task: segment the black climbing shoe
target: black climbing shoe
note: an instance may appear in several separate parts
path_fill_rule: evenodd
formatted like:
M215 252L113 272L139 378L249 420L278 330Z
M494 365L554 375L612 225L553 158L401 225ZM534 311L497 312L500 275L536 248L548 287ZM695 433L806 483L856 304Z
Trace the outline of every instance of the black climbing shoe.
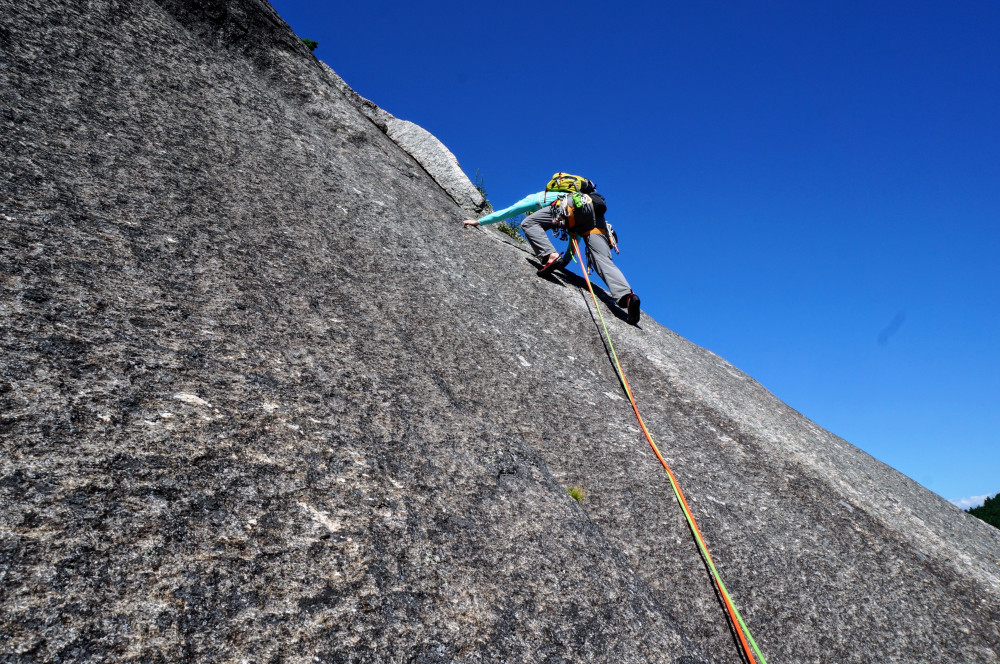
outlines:
M637 324L640 318L640 299L635 293L629 293L621 298L618 303L620 307L626 308L627 314L626 322L633 325Z

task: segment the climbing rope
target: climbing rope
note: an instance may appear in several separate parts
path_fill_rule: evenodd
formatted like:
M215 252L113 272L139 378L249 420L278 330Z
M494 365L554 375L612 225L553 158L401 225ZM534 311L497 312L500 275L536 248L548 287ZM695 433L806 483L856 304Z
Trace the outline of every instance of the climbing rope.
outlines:
M739 639L743 652L751 664L755 663L751 648L761 664L768 664L753 638L742 617L734 605L708 550L703 537L674 474L660 453L640 414L635 400L616 353L604 318L582 259L576 236L571 234L570 240L600 319L615 365L618 376L627 394L641 428L651 448L666 472L679 505L694 536L699 549L721 594L730 621Z

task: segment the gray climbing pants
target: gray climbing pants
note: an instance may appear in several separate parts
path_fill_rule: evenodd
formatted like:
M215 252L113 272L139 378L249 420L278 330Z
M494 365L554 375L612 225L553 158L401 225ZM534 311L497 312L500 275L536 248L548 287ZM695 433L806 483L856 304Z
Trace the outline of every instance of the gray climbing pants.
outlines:
M592 233L594 234L579 236L586 245L587 253L595 269L610 291L613 298L617 301L631 292L630 286L622 273L612 261L610 244L604 233ZM557 252L549 238L547 231L557 227L553 220L554 212L551 207L545 207L525 218L520 227L538 259L544 262L549 255Z

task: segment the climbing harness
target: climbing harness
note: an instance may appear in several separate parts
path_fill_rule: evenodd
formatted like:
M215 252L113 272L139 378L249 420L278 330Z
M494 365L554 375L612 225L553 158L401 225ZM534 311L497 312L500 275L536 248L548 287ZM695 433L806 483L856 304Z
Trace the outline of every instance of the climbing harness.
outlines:
M587 231L578 234L562 226L553 229L554 235L557 240L569 242L566 249L555 262L552 269L563 268L576 259L573 255L573 245L579 235L603 234L612 248L617 252L616 238L611 230L610 223L607 228L611 233L604 232L600 227L595 227ZM586 248L587 265L581 264L581 269L585 270L588 275L593 273L595 263L589 244Z
M703 537L674 474L660 453L640 414L633 394L627 381L616 353L605 321L586 270L582 269L589 291L599 315L606 339L612 355L618 376L627 394L641 428L652 450L666 472L679 505L694 536L700 552L708 567L719 591L728 614L729 621L738 637L744 654L750 664L768 664L753 638L742 617L736 608L718 572L705 543ZM571 234L570 241L578 261L582 268L583 262L576 236ZM757 661L753 658L756 653Z
M609 222L605 221L605 225L607 230L606 236L612 249L614 250L616 254L620 254L618 246L617 238L617 234Z

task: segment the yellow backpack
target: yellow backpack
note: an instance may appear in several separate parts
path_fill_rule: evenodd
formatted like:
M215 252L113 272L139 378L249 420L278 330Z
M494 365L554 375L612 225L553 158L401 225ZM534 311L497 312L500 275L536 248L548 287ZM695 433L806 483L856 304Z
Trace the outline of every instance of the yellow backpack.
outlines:
M597 188L592 181L583 177L562 172L554 173L554 175L545 188L547 191L570 192L575 192L587 194L594 192Z

